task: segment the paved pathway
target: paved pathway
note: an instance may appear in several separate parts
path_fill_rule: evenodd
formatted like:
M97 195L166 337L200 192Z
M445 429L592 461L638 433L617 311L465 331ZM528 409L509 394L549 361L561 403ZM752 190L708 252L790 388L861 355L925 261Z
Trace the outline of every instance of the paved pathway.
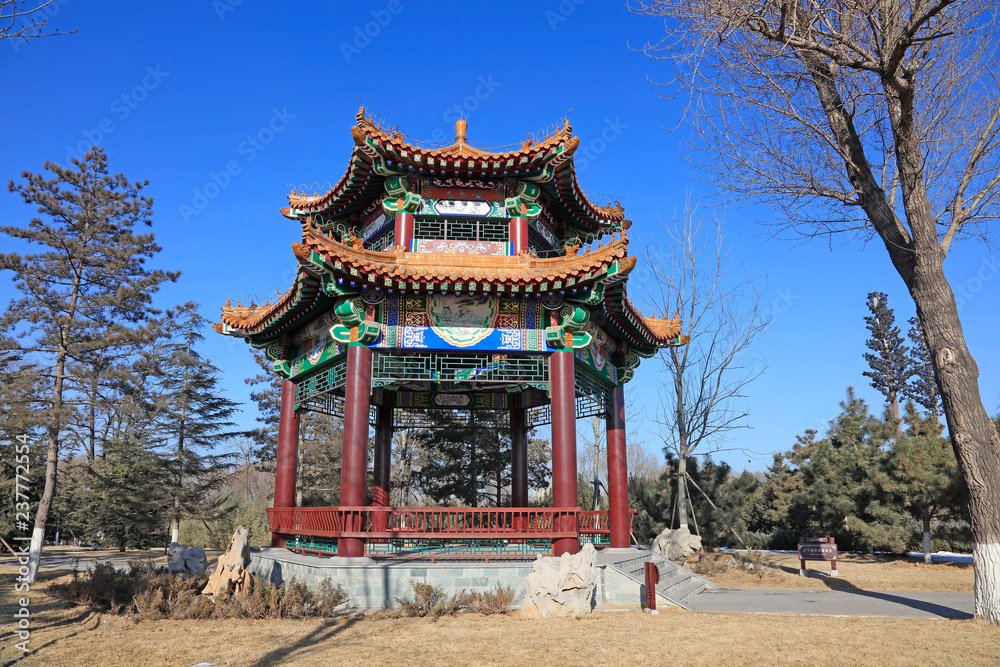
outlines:
M842 616L877 616L956 619L972 618L974 609L973 593L840 590L751 589L719 589L705 591L690 600L688 604L694 612L755 613Z

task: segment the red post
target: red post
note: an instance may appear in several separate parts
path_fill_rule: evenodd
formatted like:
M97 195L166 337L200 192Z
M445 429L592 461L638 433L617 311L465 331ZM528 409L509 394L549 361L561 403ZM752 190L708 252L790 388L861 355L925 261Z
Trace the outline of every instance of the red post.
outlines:
M656 607L656 592L655 588L659 581L660 577L658 568L656 563L650 562L646 562L644 567L645 581L645 610L651 613L657 614Z
M348 345L347 360L347 374L345 390L345 405L340 506L356 507L365 505L368 430L371 388L372 352L370 348L358 343L352 343ZM360 557L364 555L364 541L359 538L339 538L337 556L348 557ZM358 531L363 530L360 524L361 516L352 515L350 528L345 524L345 530Z
M399 211L395 214L394 241L394 246L402 246L408 251L410 248L410 241L412 240L414 232L414 218L412 214L405 211Z
M393 431L393 408L390 404L376 408L376 419L373 472L373 506L382 507L389 507L391 459L391 443ZM383 531L387 529L388 523L388 513L375 513L373 520L373 528L377 531Z
M528 250L528 220L524 217L518 216L510 218L509 225L509 238L512 245L512 252L515 257L523 250Z
M553 501L554 507L578 507L575 396L574 359L572 350L558 350L549 356L549 373L552 419L552 445ZM577 553L579 549L579 538L558 538L553 545L553 554L558 556L564 553ZM563 530L574 530L576 526L570 526L568 522L575 522L575 517L563 517L559 519Z
M278 508L293 507L295 497L299 419L295 407L295 384L289 380L285 380L282 385L276 465L274 507ZM285 536L280 534L272 534L272 547L285 547Z
M610 408L606 422L607 455L608 463L610 548L627 548L629 544L629 522L628 472L627 467L624 390L622 386L618 386L610 391Z

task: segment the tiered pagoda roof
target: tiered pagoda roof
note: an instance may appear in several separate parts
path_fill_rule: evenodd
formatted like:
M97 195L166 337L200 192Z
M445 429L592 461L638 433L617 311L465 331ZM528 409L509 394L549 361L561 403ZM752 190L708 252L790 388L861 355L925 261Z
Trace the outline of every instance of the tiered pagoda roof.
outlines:
M592 240L628 226L622 207L617 205L602 206L591 202L579 187L572 157L579 144L579 138L572 136L572 129L567 120L561 128L537 142L524 141L519 149L502 152L490 152L473 147L467 141L464 133L465 121L459 121L455 143L442 148L423 148L412 144L398 131L383 130L362 108L356 116L356 124L351 130L355 145L347 171L337 184L322 194L307 195L294 190L288 197L289 205L280 210L289 219L301 220L319 215L330 221L344 221L350 227L358 223L357 216L378 199L385 196L384 182L392 173L415 177L492 179L513 178L537 182L541 188L548 221L558 232L563 241L575 236Z
M271 345L332 308L343 294L361 292L412 295L447 293L542 299L543 304L571 301L586 305L597 323L641 357L653 356L658 348L685 343L679 319L644 317L626 297L625 285L637 259L629 255L627 230L631 224L620 206L598 206L588 200L577 183L573 155L579 143L568 123L539 142L525 141L519 149L505 152L489 152L469 145L465 138L465 121L458 122L455 144L433 150L414 146L401 134L384 130L361 110L351 131L355 144L347 174L325 193L309 196L293 191L281 213L302 224L302 240L291 245L299 266L294 285L273 304L225 306L215 331L244 338L257 347ZM541 217L559 241L559 245L544 258L526 250L517 255L482 255L411 251L404 247L366 248L364 239L343 231L357 229L380 203L394 184L386 180L402 176L409 179L477 179L481 181L536 184L540 190Z

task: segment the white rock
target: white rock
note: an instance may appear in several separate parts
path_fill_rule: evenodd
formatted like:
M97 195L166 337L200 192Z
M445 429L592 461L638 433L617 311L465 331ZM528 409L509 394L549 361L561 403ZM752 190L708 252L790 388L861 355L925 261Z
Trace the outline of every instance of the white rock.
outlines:
M653 552L661 555L671 561L682 562L688 557L702 550L702 542L700 536L692 535L687 528L667 529L663 531L653 540L652 547Z
M180 574L185 578L190 578L199 576L205 572L207 567L207 561L204 550L200 547L191 547L174 542L169 545L167 554L168 572Z
M534 570L528 577L528 593L525 607L536 606L538 615L545 617L564 616L573 616L590 613L594 605L594 594L597 580L596 551L592 544L586 544L576 555L564 554L558 559L550 557L540 557L535 561Z

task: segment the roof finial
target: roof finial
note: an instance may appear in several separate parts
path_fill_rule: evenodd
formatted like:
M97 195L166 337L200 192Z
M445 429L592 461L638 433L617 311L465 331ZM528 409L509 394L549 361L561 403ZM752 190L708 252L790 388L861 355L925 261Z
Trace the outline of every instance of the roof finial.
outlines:
M456 121L456 144L466 144L467 121L463 118Z

